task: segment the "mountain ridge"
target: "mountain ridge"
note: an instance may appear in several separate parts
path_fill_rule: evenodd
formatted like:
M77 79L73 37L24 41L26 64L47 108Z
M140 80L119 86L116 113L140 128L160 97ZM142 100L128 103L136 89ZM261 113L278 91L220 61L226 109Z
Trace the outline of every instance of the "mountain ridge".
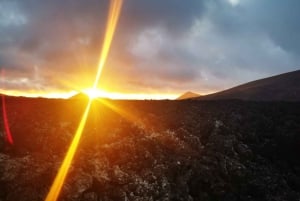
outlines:
M175 99L177 100L181 100L193 98L201 96L200 94L189 91L188 91L184 93L177 98Z
M300 101L300 69L295 71L289 72L269 77L253 81L230 88L222 91L207 95L199 97L193 99L200 100L218 100L235 99L257 101Z

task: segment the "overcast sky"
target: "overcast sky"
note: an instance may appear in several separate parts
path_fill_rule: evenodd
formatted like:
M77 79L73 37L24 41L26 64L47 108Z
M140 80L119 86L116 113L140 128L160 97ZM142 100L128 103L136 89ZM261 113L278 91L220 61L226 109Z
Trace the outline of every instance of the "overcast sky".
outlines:
M192 91L204 94L224 89L253 80L277 74L300 69L300 0L124 0L122 11L109 57L103 72L99 86L111 91L129 93L168 93L179 94L186 91ZM26 93L59 91L66 92L71 90L90 87L93 82L105 29L109 0L0 0L0 67L3 73L1 79L1 89L10 90L15 90Z

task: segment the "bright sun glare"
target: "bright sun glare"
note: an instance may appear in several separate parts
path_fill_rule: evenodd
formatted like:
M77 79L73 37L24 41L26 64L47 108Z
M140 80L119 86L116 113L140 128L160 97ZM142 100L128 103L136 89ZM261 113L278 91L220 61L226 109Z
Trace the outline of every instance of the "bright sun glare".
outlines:
M46 201L56 201L58 198L61 190L66 178L67 174L69 170L76 151L87 120L93 98L98 96L98 92L97 87L101 74L103 66L104 68L105 63L110 47L116 26L122 6L123 0L115 0L111 2L109 10L108 21L106 30L105 35L104 42L99 61L98 69L94 84L92 90L88 90L88 95L90 99L75 134L67 152L63 161L58 171L50 189L45 200Z
M105 96L104 92L103 92L98 89L94 88L89 88L91 89L87 89L83 90L83 94L84 93L91 99L93 99L101 97L105 97Z

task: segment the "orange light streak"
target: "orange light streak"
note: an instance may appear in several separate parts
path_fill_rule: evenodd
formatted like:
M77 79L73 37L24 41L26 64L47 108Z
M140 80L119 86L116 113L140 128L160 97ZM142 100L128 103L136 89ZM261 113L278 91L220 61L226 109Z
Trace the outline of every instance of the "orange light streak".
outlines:
M83 131L87 120L92 101L90 99L83 115L76 132L74 137L69 148L61 166L57 174L50 190L45 200L46 201L56 201L59 195L70 167L71 163L73 159L79 143Z
M133 114L131 113L133 112L126 111L126 110L111 103L111 102L104 99L96 99L98 100L103 104L108 107L112 110L120 115L131 122L133 122L139 126L141 127L145 127L145 125L142 121L141 118L138 117Z
M57 200L64 182L77 149L83 131L86 123L93 99L90 99L78 127L74 137L68 150L61 166L57 174L48 194L45 201L55 201ZM118 20L122 6L123 0L111 0L110 6L107 26L106 30L104 43L102 49L99 61L98 69L93 87L95 90L99 82L104 65L106 61L107 57Z
M124 0L112 0L111 3L109 13L109 20L106 29L105 38L100 57L98 67L98 69L94 83L93 88L96 89L100 79L102 71L106 61L111 44L114 34L115 30L119 17L123 1Z

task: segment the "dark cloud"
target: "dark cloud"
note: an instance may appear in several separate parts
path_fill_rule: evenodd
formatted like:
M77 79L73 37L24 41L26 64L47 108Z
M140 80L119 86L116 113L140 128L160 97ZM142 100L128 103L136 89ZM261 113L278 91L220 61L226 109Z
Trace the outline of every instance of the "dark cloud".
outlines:
M265 0L263 1L257 1L256 4L250 4L249 9L252 13L253 23L257 22L258 26L268 34L279 46L288 51L293 53L298 56L300 52L300 32L299 21L300 15L299 10L300 6L300 2L295 0L279 1Z
M255 0L251 1L247 0L241 0L239 5L235 7L229 5L224 1L215 1L215 3L210 6L210 18L216 25L223 34L232 35L239 37L244 36L238 34L249 33L249 37L252 35L263 34L267 35L272 42L290 53L297 55L300 53L300 31L298 19L300 18L299 7L300 9L300 2L293 0L282 1L264 0Z
M298 25L300 2L295 0L280 1L266 0L237 0L235 5L228 0L163 0L125 0L120 21L107 65L110 68L103 71L103 84L117 83L120 87L113 87L117 90L128 88L133 91L136 82L136 91L150 88L158 90L164 88L178 91L195 89L200 92L206 92L221 89L262 77L293 70L299 68L300 42L300 29ZM10 79L16 80L5 85L9 88L21 88L18 79L28 89L32 87L65 89L69 87L62 79L72 82L80 82L83 78L91 80L96 71L97 62L104 34L109 0L51 0L46 1L34 0L1 0L0 5L0 68L5 68ZM32 76L37 68L38 75Z
M194 19L199 17L203 14L204 10L204 0L189 0L188 2L180 0L154 0L150 1L146 0L127 0L125 2L122 17L123 17L124 25L134 29L141 29L149 27L161 26L169 30L169 34L174 34L174 35L182 33L187 29L193 24Z

